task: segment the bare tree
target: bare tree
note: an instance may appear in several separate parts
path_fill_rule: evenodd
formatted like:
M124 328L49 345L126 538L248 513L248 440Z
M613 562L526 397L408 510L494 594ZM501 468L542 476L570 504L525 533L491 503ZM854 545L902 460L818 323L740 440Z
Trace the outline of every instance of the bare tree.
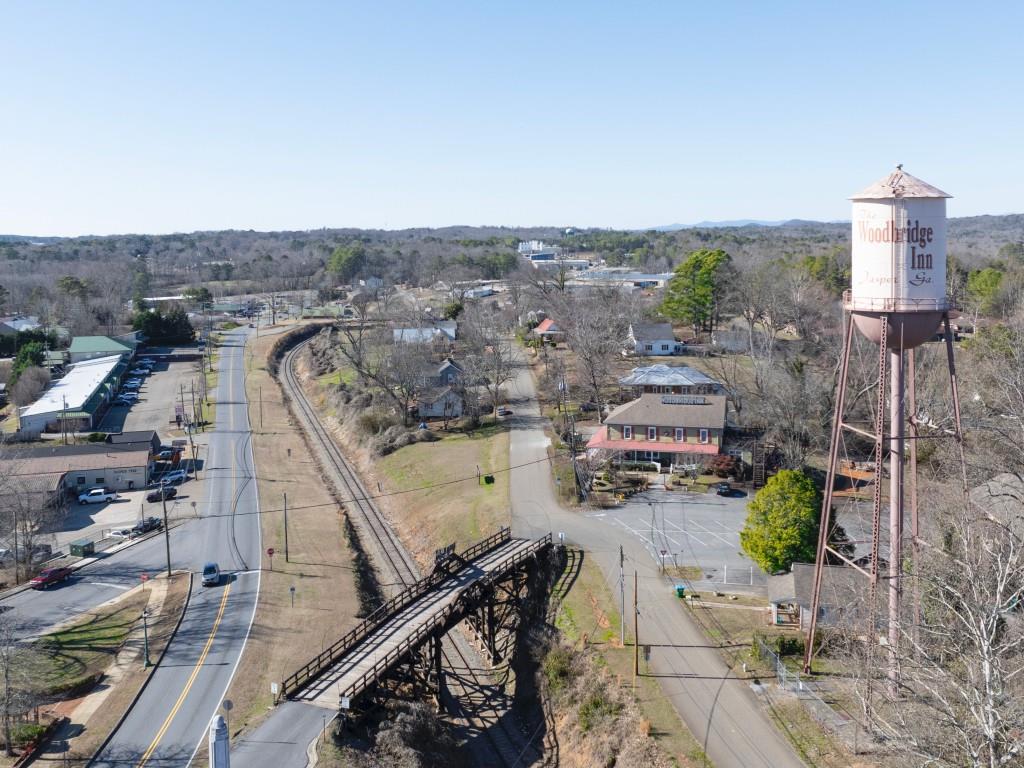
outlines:
M966 498L957 490L947 492L930 512L938 520L928 537L932 544L922 550L917 571L911 570L904 579L904 595L918 594L921 610L916 613L908 607L899 624L899 645L872 648L876 635L843 634L849 658L882 661L889 654L897 661L898 681L882 677L875 664L858 663L863 673L855 688L871 725L886 738L888 744L915 765L997 767L1021 764L1024 759L1024 605L1024 485L1019 476L1006 474L976 488Z
M497 420L497 409L499 405L501 387L512 378L514 359L511 339L504 330L499 328L494 321L495 315L486 311L479 305L472 305L464 314L459 325L468 363L471 368L478 372L488 388L495 411L493 419Z
M30 665L26 663L27 649L19 641L15 627L9 614L0 614L0 717L3 723L3 731L5 746L5 754L9 757L14 755L12 735L12 727L15 716L25 711L28 707L29 675Z
M30 366L23 371L11 389L10 398L15 405L26 406L35 401L50 383L50 374L46 369L36 366Z

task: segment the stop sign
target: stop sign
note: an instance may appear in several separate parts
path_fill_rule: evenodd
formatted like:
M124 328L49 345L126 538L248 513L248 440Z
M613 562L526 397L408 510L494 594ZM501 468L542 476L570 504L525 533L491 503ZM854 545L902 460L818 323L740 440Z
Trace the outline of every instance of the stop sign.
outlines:
M267 549L267 555L272 558L275 552L274 548L271 547Z
M143 582L147 581L149 579L149 575L145 573L142 573L140 577Z

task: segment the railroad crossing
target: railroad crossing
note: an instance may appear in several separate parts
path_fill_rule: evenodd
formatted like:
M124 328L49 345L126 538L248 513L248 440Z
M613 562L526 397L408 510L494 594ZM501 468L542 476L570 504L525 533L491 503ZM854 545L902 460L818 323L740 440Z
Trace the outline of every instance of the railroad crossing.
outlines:
M452 547L438 552L434 569L430 574L393 597L335 643L283 681L278 688L278 700L285 698L303 701L332 710L355 707L355 702L372 692L385 691L389 682L411 682L414 687L430 688L440 703L445 681L441 660L441 641L444 635L464 619L468 622L492 664L501 660L516 628L537 567L528 567L553 546L550 534L537 540L511 538L510 530L506 528L457 555Z

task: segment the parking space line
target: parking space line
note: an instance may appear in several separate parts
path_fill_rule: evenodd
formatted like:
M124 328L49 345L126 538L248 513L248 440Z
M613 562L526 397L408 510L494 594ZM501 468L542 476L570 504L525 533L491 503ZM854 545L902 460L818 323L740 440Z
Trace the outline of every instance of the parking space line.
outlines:
M696 522L691 520L689 524L698 526L702 529L700 533L706 533L718 539L729 546L733 546L734 542Z
M703 546L707 547L709 545L693 533L692 532L681 527L672 520L666 519L665 521L666 525L672 525L677 532L686 534L695 540Z

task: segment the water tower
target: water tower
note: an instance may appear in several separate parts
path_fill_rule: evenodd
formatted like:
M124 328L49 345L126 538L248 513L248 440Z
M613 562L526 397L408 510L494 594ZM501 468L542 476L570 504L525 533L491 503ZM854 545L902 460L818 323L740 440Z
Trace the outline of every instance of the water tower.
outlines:
M810 624L803 668L810 672L820 606L824 566L829 562L845 565L866 578L869 588L867 636L887 647L889 686L898 685L898 654L903 595L904 543L910 543L912 567L916 567L920 531L917 504L916 441L922 437L939 437L918 418L915 388L915 349L941 332L945 342L954 425L947 433L963 448L950 318L953 307L946 294L946 200L950 195L904 172L901 167L852 197L852 287L844 293L844 336L815 569ZM870 549L868 555L850 557L830 546L830 533L835 524L833 508L836 474L868 481L872 504L871 529L867 537L850 543ZM858 423L846 408L854 328L878 347L874 400L873 423ZM871 459L858 470L852 461L841 462L848 436L872 446ZM888 620L878 622L876 593L881 582L888 593ZM888 501L888 558L879 559L883 508ZM910 496L910 537L904 533L904 501ZM876 629L886 625L885 636L876 638ZM912 605L915 623L919 607L915 598ZM888 494L882 493L887 470Z

